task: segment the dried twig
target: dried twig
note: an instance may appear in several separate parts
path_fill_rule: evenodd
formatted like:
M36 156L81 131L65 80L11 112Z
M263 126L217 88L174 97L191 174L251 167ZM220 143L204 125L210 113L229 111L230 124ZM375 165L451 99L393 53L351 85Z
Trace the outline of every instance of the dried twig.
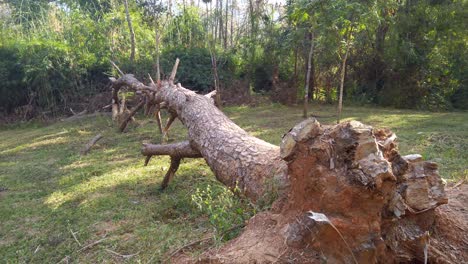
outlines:
M86 113L87 115L87 111L86 109L78 113L73 112L74 114L74 115L64 119L61 119L61 121L73 121L80 118L80 117L84 117L85 115Z
M99 134L97 135L89 141L81 151L81 155L87 155L92 147L103 137L101 136L103 135Z
M111 60L109 60L111 64L112 64L115 69L116 67L116 69L122 77L124 75L126 74Z
M82 244L80 243L72 229L69 229L69 230L72 235L74 239L81 248Z
M139 252L135 253L136 254L132 254L124 255L126 254L121 254L112 250L106 248L105 251L106 251L112 254L123 258L128 259L135 256L139 254Z
M169 80L172 84L173 83L175 78L179 62L179 58L177 58L172 70Z
M103 238L99 240L98 240L83 247L79 250L77 251L80 252L81 252L93 247L98 244L108 239L109 238Z
M451 189L454 189L462 185L465 181L466 180L461 179L463 180L461 180L454 185Z
M168 260L174 256L179 252L187 248L189 248L202 243L205 242L209 242L207 241L213 240L213 237L209 237L207 238L201 239L182 246L178 248L170 253L169 257L168 257L162 262L167 262Z
M35 255L39 250L40 248L40 245L38 245L34 252Z

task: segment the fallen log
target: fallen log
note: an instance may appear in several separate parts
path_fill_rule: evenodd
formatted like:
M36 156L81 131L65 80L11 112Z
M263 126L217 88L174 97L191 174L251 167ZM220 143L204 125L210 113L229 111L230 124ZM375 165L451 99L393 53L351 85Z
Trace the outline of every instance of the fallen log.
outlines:
M152 155L167 155L171 157L171 165L163 181L164 188L176 172L182 158L203 157L219 181L231 188L237 188L254 203L263 203L267 197L277 197L270 211L259 213L250 220L244 232L237 238L219 249L206 252L199 258L203 262L221 262L226 258L231 263L271 262L287 260L297 263L396 263L424 262L425 257L434 262L438 261L428 244L430 240L428 231L433 231L436 218L435 208L447 202L444 185L437 171L437 164L423 161L418 155L402 156L398 153L395 141L397 136L386 130L377 130L355 121L329 126L321 125L316 119L308 119L295 126L283 138L280 148L250 135L234 123L213 105L211 98L193 92L173 83L177 62L169 80L156 84L145 85L129 74L113 80L113 90L123 86L149 94L155 103L162 104L181 121L188 131L188 141L165 145L144 145L142 151L147 163Z
M81 155L87 155L90 151L93 146L101 139L102 139L102 135L100 134L98 134L90 140L80 152Z

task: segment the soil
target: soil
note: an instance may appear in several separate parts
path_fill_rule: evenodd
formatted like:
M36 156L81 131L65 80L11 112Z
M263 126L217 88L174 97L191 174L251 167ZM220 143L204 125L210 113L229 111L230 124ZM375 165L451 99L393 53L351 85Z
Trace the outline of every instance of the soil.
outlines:
M292 250L285 247L285 238L280 234L269 236L269 240L262 240L265 236L265 232L275 232L274 228L277 224L279 215L270 212L258 214L251 219L242 236L242 240L234 239L221 248L217 249L207 247L207 251L198 257L191 257L188 252L182 252L171 259L171 263L324 263L326 260L321 253L308 247L300 250ZM468 263L468 184L462 184L457 186L452 183L446 187L447 194L450 202L435 209L436 216L435 221L435 225L430 238L430 245L428 250L432 260L433 261L428 263ZM233 249L248 249L248 254L243 250L234 250Z
M437 261L439 263L468 263L468 184L464 184L457 186L454 184L450 184L446 189L449 199L449 204L436 208L436 212L435 227L431 236L429 251L433 251L438 254Z

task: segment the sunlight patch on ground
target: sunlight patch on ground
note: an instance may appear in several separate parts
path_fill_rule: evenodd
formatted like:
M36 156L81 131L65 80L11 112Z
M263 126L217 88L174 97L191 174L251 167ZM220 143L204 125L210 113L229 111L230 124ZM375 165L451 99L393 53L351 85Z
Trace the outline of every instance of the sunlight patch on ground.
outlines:
M31 149L33 150L39 147L41 147L59 144L63 144L68 142L70 138L62 137L57 137L55 138L42 140L27 144L20 145L14 148L5 150L0 152L0 154L12 154L16 152L19 152L24 150Z
M130 166L125 168L121 168L101 175L96 177L93 177L82 183L73 186L65 190L55 191L46 198L44 203L52 209L56 209L65 203L81 198L87 199L92 196L94 192L101 192L105 189L112 189L119 185L131 182L135 182L145 180L149 178L152 178L156 175L149 173L149 167L136 167Z

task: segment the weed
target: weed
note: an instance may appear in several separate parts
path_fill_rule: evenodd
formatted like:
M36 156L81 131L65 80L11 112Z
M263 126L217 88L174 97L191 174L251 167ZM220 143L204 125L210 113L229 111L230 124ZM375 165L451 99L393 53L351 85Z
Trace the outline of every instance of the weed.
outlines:
M207 215L210 223L215 230L215 240L220 241L224 239L228 240L232 238L232 234L228 232L232 227L242 224L248 219L253 216L255 212L253 209L245 199L240 199L233 193L237 190L232 191L224 186L212 186L209 184L203 189L197 188L195 194L192 195L192 201L200 211Z

